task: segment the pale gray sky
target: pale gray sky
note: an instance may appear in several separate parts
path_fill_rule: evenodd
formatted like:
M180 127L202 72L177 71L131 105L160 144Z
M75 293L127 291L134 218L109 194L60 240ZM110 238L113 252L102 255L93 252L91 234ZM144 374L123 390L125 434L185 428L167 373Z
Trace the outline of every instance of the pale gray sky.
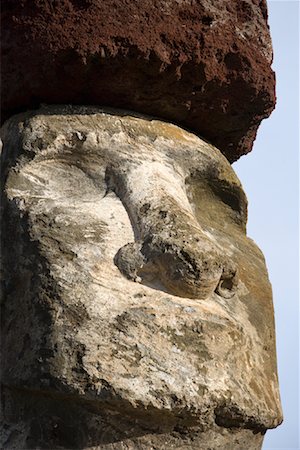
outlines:
M269 20L274 50L274 61L273 66L277 79L277 106L271 117L262 123L252 153L243 157L233 166L241 180L249 199L249 212L248 235L253 238L265 254L270 277L273 286L277 339L277 350L281 395L285 421L279 428L268 432L263 446L264 450L285 449L283 450L300 449L299 432L299 263L299 5L298 1L284 0L268 0Z

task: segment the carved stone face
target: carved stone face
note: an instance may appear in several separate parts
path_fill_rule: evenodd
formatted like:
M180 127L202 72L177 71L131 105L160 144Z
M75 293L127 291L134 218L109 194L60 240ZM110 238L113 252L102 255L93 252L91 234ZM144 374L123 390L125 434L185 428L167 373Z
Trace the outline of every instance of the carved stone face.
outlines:
M4 384L30 392L51 395L57 403L68 397L81 402L79 418L86 409L95 417L109 416L106 422L108 440L93 437L97 444L111 442L118 423L127 429L126 439L132 439L128 424L135 430L135 435L145 436L145 429L161 434L179 427L194 427L199 435L198 442L208 442L221 426L225 434L235 428L253 437L258 448L262 440L252 433L275 427L281 420L281 415L276 368L272 295L263 256L253 241L246 236L247 202L240 183L228 162L217 149L195 136L172 125L149 119L84 108L42 110L39 115L14 117L3 129L4 159L9 166L5 190L5 259L6 291L3 346L5 353ZM115 419L114 432L108 427ZM239 443L232 440L230 450Z

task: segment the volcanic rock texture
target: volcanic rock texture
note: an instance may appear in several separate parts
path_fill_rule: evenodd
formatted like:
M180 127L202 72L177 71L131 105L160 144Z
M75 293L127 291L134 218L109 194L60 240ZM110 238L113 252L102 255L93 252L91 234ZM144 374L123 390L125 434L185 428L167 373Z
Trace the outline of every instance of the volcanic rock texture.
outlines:
M267 21L266 0L58 0L3 0L2 5L2 120L18 111L38 107L40 103L96 104L124 108L160 117L177 123L199 134L219 148L231 162L251 150L258 126L261 120L269 115L275 104L274 85L274 75L271 69L272 50Z
M3 192L4 288L2 339L2 382L4 386L4 413L1 449L111 449L260 450L265 430L277 426L282 419L277 380L272 295L263 255L251 239L246 237L247 202L240 183L227 160L216 148L176 126L154 120L90 108L51 108L33 114L25 113L11 119L2 127L4 188Z

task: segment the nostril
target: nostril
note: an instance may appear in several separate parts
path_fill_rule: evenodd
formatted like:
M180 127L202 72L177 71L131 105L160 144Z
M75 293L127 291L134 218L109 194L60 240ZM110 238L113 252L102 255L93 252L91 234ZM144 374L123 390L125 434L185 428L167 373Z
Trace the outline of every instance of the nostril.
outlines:
M223 279L225 280L220 280L220 285L222 289L231 290L233 289L233 280L231 279Z
M215 292L222 297L227 299L232 298L235 294L237 289L238 283L238 272L236 267L231 263L231 264L223 269L223 272L220 279L216 289Z

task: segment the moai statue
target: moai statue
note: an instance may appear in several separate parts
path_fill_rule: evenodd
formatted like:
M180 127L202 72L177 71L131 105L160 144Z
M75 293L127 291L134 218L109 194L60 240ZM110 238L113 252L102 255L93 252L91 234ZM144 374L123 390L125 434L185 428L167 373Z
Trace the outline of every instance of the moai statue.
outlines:
M275 427L281 420L276 369L272 296L263 256L252 240L246 237L247 201L240 183L227 160L217 149L194 135L175 126L160 121L86 108L49 108L31 115L26 113L9 120L3 128L4 160L9 167L5 186L4 251L5 293L3 335L3 376L6 418L9 422L6 448L132 448L259 449L266 429Z
M19 79L19 86L28 87L23 96L12 85L4 68L6 121L2 127L2 321L2 408L1 449L143 449L260 450L265 432L282 422L277 376L272 294L263 254L246 234L247 198L229 162L250 150L259 121L272 110L274 96L270 63L270 46L264 2L209 2L148 1L111 4L107 1L67 2L23 2L21 6L3 7L8 30L16 32L11 44L4 33L6 67L13 68L12 49L24 36L24 45L18 50L25 69L29 42L32 46L32 77L23 73L18 62L11 80ZM109 104L138 111L98 106L45 105L41 108L12 115L22 109L35 108L35 101ZM84 35L93 16L95 29L84 42ZM129 38L121 40L120 13ZM214 41L219 71L209 50ZM47 75L43 63L51 54L53 59ZM77 56L66 48L78 49L76 38L83 42ZM53 84L42 88L42 77L53 79ZM67 59L74 71L69 85ZM200 73L206 80L199 89L196 84ZM76 88L89 85L80 98ZM79 22L77 34L73 36L73 20ZM257 48L258 35L262 43L254 58L252 50ZM136 33L138 25L144 30L144 40ZM197 32L202 46L199 50L194 39ZM63 27L60 39L52 32ZM110 10L110 29L104 19ZM42 27L50 12L53 20ZM156 24L151 34L147 25ZM189 24L189 31L178 27ZM241 96L232 94L239 87ZM129 13L135 28L126 18ZM176 54L176 39L181 43ZM164 34L159 26L166 23ZM192 47L184 46L183 37ZM181 127L166 120L174 119Z

